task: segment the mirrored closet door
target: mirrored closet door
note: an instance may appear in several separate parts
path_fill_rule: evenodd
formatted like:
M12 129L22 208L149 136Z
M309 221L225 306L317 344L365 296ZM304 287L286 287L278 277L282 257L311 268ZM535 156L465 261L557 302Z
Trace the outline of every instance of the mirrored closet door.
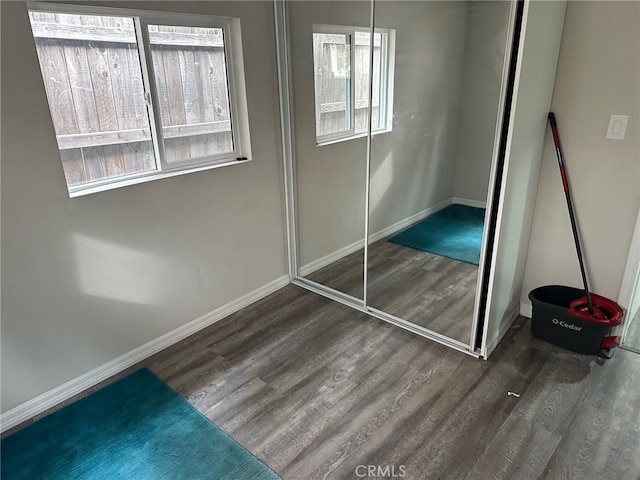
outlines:
M369 2L284 1L279 19L286 45L287 88L289 132L288 197L294 283L466 352L473 352L480 299L478 280L482 273L487 232L486 205L491 203L505 101L516 2L498 1L379 1Z
M366 211L365 204L368 120L369 76L369 40L371 2L353 1L328 2L322 1L286 2L289 39L292 110L294 121L292 130L295 231L297 242L297 276L350 297L362 303L364 295L364 247Z
M499 139L499 130L508 64L509 27L513 16L513 3L501 1L436 2L428 1L375 1L375 27L380 36L374 44L373 81L373 113L370 163L369 238L367 265L367 306L446 337L463 345L470 345L478 290L477 286L485 228L486 207Z

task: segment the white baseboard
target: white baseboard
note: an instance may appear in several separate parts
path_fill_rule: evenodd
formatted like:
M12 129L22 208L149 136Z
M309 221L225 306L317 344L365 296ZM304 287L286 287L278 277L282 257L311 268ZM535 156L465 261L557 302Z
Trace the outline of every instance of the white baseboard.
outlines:
M491 343L487 345L486 351L484 355L484 359L488 359L491 354L502 340L512 326L515 321L518 317L520 313L520 303L514 303L507 311L503 317L503 321L499 329L498 334L495 339L491 341Z
M325 256L306 264L306 265L300 267L299 272L299 276L304 277L353 253L363 248L364 246L364 240L359 240Z
M370 235L369 240L369 245L406 228L420 221L442 209L452 204L451 198L443 201L406 218ZM364 247L364 240L361 239L314 261L308 263L300 268L299 275L304 277L353 253Z
M453 197L452 199L452 203L454 204L458 204L479 208L486 208L486 202L475 200L458 197Z
M520 315L528 318L532 318L532 306L531 304L521 303L520 306Z
M17 406L0 415L0 431L3 432L49 409L147 358L172 345L282 288L290 283L289 275L284 275L247 294L181 326L153 340L94 369Z

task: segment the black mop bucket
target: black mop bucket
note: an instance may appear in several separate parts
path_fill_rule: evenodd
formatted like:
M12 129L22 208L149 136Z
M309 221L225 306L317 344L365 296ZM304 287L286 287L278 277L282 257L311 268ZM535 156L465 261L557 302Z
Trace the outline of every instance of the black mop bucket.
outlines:
M550 111L548 118L552 132L577 254L583 283L584 289L553 285L536 288L528 294L533 306L531 328L533 336L546 341L581 354L597 354L607 358L611 357L613 350L619 343L619 338L610 331L622 322L623 310L618 304L604 297L591 293L588 283L577 226L563 152L554 113Z
M621 324L623 317L623 310L618 304L604 297L591 293L593 303L604 315L593 316L575 306L585 299L584 290L566 286L550 285L534 289L529 294L533 309L531 323L532 334L537 338L578 353L609 357L606 351L618 345L618 338L611 335L612 328Z

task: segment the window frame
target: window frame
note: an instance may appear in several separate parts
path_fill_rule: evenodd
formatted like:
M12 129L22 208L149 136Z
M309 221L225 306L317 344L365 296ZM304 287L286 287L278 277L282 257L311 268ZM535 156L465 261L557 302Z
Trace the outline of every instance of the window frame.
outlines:
M250 139L248 110L240 25L240 19L232 17L199 15L195 14L161 12L150 10L108 7L93 5L81 5L40 2L27 2L27 12L64 13L68 14L125 17L133 19L138 53L154 153L156 170L135 173L73 186L66 184L71 198L79 196L165 178L248 162L252 160ZM224 52L229 100L229 112L233 151L171 162L166 162L159 97L153 66L153 59L148 25L160 25L211 28L219 28L223 30Z
M317 135L317 123L320 115L315 95L315 57L314 60L314 110L315 114L314 127L317 146L328 145L348 140L366 137L368 133L368 128L363 131L356 131L355 126L356 105L355 94L355 44L356 32L371 34L371 29L367 27L348 26L328 24L312 24L312 39L314 34L336 34L348 36L350 40L350 87L346 101L350 128L336 133ZM393 93L395 61L395 30L387 28L374 28L374 34L381 33L380 67L380 125L376 128L371 130L371 136L392 131ZM370 49L373 44L374 39L370 38ZM372 110L372 105L369 105L369 116ZM367 100L371 101L371 91Z

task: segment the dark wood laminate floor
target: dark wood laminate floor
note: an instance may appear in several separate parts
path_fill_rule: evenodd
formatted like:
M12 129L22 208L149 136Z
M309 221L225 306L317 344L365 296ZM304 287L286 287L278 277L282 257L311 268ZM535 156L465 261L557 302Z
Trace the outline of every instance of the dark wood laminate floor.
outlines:
M640 475L640 356L620 349L609 362L570 353L532 338L526 321L521 318L489 361L478 360L446 348L294 286L290 286L150 359L147 365L202 412L287 479L352 479L357 465L403 465L409 479L638 479ZM509 390L521 397L508 396Z
M640 473L640 356L620 349L610 361L574 354L532 338L527 320L520 318L488 361L472 358L294 286L288 286L143 362L208 417L286 479L355 479L358 465L394 466L396 474L403 468L406 479L608 479L638 480Z
M369 246L368 305L467 344L470 340L478 267L470 264L389 242L385 238ZM309 279L362 299L364 258L363 251L360 250L309 275Z

